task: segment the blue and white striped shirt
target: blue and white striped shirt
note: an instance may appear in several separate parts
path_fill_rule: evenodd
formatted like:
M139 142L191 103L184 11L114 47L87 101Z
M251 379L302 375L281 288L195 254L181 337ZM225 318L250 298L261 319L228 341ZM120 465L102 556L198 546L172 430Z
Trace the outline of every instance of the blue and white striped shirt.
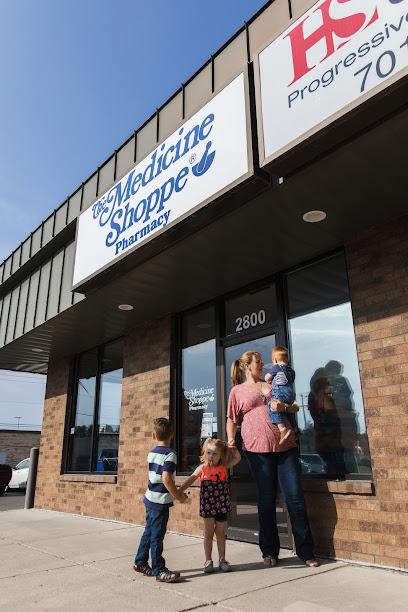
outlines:
M149 478L148 487L143 502L146 506L157 510L161 510L165 507L173 506L173 497L168 491L163 483L162 474L166 471L171 473L173 481L175 481L177 456L173 450L165 446L157 446L148 454L149 472Z

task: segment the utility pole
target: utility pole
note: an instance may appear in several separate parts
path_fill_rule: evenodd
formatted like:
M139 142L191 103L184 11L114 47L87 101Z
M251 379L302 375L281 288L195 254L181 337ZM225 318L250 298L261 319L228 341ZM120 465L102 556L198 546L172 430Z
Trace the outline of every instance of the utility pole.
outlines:
M15 417L13 418L17 419L18 423L17 426L17 430L19 430L19 424L21 417L22 416L17 416L19 417Z

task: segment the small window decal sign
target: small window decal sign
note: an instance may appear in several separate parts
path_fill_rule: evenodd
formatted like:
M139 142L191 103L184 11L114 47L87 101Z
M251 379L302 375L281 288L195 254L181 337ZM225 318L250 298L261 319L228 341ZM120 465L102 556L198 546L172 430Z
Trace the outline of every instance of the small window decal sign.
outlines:
M158 235L205 204L229 186L250 175L248 153L246 97L244 75L240 74L224 89L150 154L117 182L93 204L80 215L78 222L73 283L75 287L122 257Z
M361 98L377 87L398 79L403 75L402 70L408 66L408 0L320 0L258 55L264 150L264 158L274 159L289 149L292 143L330 117Z

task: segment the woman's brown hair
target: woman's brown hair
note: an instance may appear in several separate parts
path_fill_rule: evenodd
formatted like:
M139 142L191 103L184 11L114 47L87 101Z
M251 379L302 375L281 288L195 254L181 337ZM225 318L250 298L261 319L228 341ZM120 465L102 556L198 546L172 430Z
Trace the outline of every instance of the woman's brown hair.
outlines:
M253 361L254 357L256 361L262 361L262 356L260 353L253 351L246 351L240 358L233 361L231 368L231 382L233 386L243 383L243 374L245 371L245 365L249 365Z

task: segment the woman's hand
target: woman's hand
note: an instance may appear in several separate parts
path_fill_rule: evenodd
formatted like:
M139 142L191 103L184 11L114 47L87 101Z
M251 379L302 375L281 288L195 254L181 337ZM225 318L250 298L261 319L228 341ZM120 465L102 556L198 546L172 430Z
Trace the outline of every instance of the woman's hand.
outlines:
M285 412L286 408L286 405L278 400L274 399L273 398L270 402L270 407L272 412Z

